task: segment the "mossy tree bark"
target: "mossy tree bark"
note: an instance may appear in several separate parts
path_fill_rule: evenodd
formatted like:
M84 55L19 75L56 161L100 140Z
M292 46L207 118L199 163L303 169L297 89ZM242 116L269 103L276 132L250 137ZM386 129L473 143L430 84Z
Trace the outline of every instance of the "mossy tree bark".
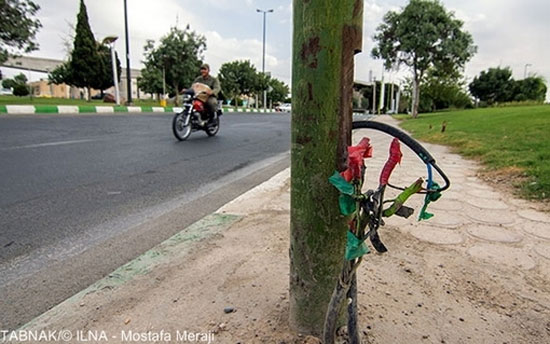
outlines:
M362 38L363 0L358 0L293 0L294 24L292 86L292 106L291 207L290 280L290 324L294 329L306 334L321 335L328 304L340 271L345 248L347 221L339 212L337 190L329 184L328 177L336 170L342 171L345 167L347 146L351 143L352 98L354 54L361 50Z

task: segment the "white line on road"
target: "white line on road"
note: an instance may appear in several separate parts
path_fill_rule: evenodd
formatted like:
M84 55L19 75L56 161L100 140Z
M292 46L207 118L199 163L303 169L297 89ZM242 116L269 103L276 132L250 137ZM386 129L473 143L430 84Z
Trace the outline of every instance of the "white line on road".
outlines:
M95 141L99 141L98 140L90 139L87 139L83 140L79 140L65 141L53 142L36 144L21 146L17 146L5 148L0 148L0 150L10 150L21 149L36 148L52 146L64 145L82 143Z

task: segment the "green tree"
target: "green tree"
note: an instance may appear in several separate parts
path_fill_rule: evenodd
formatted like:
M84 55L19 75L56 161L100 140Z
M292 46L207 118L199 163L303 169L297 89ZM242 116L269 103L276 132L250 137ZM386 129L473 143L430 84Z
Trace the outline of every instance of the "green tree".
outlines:
M98 54L97 43L91 30L88 19L86 7L83 0L80 0L80 9L77 18L76 32L74 42L74 47L72 51L69 64L70 75L70 84L79 87L83 87L88 89L88 100L90 100L91 88L101 89L102 80L105 69L104 62L99 53Z
M28 0L0 0L0 63L5 62L9 56L19 51L26 52L30 52L38 48L38 44L34 42L35 36L41 26L40 21L33 17L38 11L40 7L35 2Z
M288 85L287 85L283 82L275 78L270 78L268 84L271 90L267 93L268 99L275 103L276 102L283 102L287 99L290 92Z
M496 68L490 68L486 71L482 71L479 76L476 76L473 81L469 85L469 89L472 95L482 101L486 102L490 105L496 102L504 102L513 100L516 86L512 76L512 70L508 67L502 68L498 67Z
M523 79L516 81L515 88L514 101L523 101L530 100L543 102L545 100L547 89L547 87L543 78L539 76L534 76Z
M423 91L420 96L419 109L420 112L430 112L443 109L454 108L463 108L472 107L472 102L465 89L465 82L460 74L449 75L433 69L428 70L424 78L421 83Z
M220 68L218 75L223 92L227 98L234 99L237 97L242 95L251 96L259 91L263 89L260 84L260 77L254 65L253 66L249 60L245 60L241 61L236 61L224 63Z
M72 85L71 76L70 63L71 62L67 61L59 65L53 70L49 73L48 74L48 80L50 84L55 84L59 85L64 83L68 85Z
M157 67L158 61L156 61L154 53L155 51L155 42L152 40L148 40L144 47L145 61L142 62L146 65L141 71L141 76L138 80L138 87L145 92L153 94L159 95L163 93L163 72L164 64L160 69Z
M413 117L417 117L420 91L420 83L426 72L430 67L434 67L443 72L451 74L464 67L465 63L474 55L477 49L470 34L462 30L463 22L455 18L453 12L447 12L441 3L435 0L410 0L409 4L400 12L390 11L384 17L383 22L377 29L374 39L377 45L372 51L372 57L384 59L384 65L387 69L403 64L410 68L413 74L413 98L412 113Z
M146 44L144 47L145 61L143 61L145 67L141 71L141 76L138 80L138 87L146 93L155 94L159 95L163 93L163 70L164 66L159 69L157 66L158 61L156 61L154 53L155 51L154 44L154 40L147 40Z
M12 79L4 79L2 82L2 86L5 88L9 88L13 90L13 94L16 96L25 96L29 94L29 89L27 83L28 80L26 76L22 73L21 73L17 75Z
M161 38L160 45L155 49L153 40L149 40L145 48L145 67L142 71L141 85L152 83L144 89L159 91L158 85L159 75L162 83L162 73L164 72L167 87L169 87L168 92L177 94L182 89L190 86L193 80L198 76L200 66L204 58L203 54L206 49L206 38L202 35L190 30L188 25L185 30L181 30L176 27L172 27L167 35Z

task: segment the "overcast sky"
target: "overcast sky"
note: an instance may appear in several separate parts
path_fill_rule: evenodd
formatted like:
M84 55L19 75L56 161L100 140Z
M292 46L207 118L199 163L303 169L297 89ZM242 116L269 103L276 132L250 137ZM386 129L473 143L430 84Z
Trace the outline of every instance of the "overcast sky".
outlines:
M273 13L267 15L266 71L290 84L292 33L292 0L128 0L131 68L142 68L143 48L147 39L159 40L174 25L184 28L187 24L207 38L206 60L210 64L215 75L223 62L239 59L249 59L260 71L262 63L262 16L256 9L274 9ZM496 66L511 67L517 80L523 78L526 63L528 74L535 73L550 81L550 46L548 39L550 32L550 0L442 0L443 5L465 23L464 28L471 33L479 51L466 66L466 76L470 80L481 71ZM41 7L38 16L43 26L36 38L41 46L32 56L64 59L67 51L62 41L70 39L78 10L79 0L35 0ZM356 57L356 79L368 80L370 69L379 80L382 72L382 62L369 57L373 46L372 36L387 10L399 10L409 0L365 0L364 17L363 53ZM116 35L121 38L115 44L120 57L125 56L123 0L86 0L90 24L97 41L109 35ZM405 71L401 71L398 76L386 74L385 78L399 80Z

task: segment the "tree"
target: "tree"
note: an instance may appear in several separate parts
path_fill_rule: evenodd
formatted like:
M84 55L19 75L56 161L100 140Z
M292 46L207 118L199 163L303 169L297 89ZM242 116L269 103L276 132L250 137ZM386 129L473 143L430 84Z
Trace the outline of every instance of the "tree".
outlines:
M76 32L74 42L74 47L72 51L69 64L70 76L70 84L79 87L88 88L88 100L90 100L91 88L101 89L103 74L105 70L104 62L99 53L98 54L97 43L89 25L86 7L83 0L80 0L80 9L77 18Z
M166 84L170 92L177 94L182 89L190 86L193 80L197 77L200 66L204 58L203 54L206 49L206 38L202 35L190 30L188 25L185 30L181 30L176 27L172 27L167 35L161 38L160 45L155 49L153 40L149 40L145 47L145 67L142 71L141 85L151 84L144 89L159 91L158 83L159 79L162 83L162 75L164 70Z
M153 54L155 50L154 47L154 40L147 40L146 44L144 47L145 61L143 61L146 67L141 70L141 76L138 80L138 87L145 92L158 95L164 93L163 84L163 70L164 66L160 69L156 66L157 62Z
M55 68L49 73L48 74L48 80L50 84L55 84L59 85L64 83L68 85L72 85L71 76L70 63L71 62L67 61L59 65Z
M547 89L547 87L543 78L539 76L534 76L523 79L516 81L514 99L516 101L524 101L529 100L542 102L545 100Z
M290 323L293 328L305 334L320 335L330 299L344 260L347 220L340 215L338 204L338 192L327 182L335 170L341 171L345 170L347 147L351 142L352 98L354 54L360 51L362 42L363 1L348 0L336 1L330 0L308 1L294 0L293 5L293 19L292 102L291 201L290 265Z
M419 108L419 112L430 112L443 109L452 108L463 108L472 107L472 101L470 96L465 92L465 82L460 74L449 75L444 73L440 73L437 69L430 68L421 82L423 91L420 97Z
M32 1L28 0L1 0L0 5L0 63L5 62L10 55L17 51L30 52L38 48L38 44L34 42L35 36L41 26L41 22L33 17L38 11L40 7Z
M515 83L512 77L512 70L508 67L502 68L498 67L496 68L490 68L486 71L482 71L478 78L477 75L469 85L469 89L472 95L482 101L486 101L490 105L496 102L502 102L511 101L514 95Z
M378 28L374 39L377 45L372 51L372 57L383 59L385 68L389 69L395 66L403 64L412 69L413 79L413 99L412 114L416 118L418 114L418 103L420 92L420 82L429 68L434 67L443 72L451 74L464 67L465 63L474 55L477 49L473 44L472 36L462 30L463 22L454 18L453 12L447 12L443 6L436 0L411 0L407 6L400 12L390 11L384 17L383 22Z
M245 95L250 96L262 90L259 80L260 76L255 67L248 59L243 61L236 61L225 63L221 66L218 75L222 89L227 98L234 99L238 96Z
M270 78L268 84L271 89L272 90L267 93L269 99L273 102L284 102L288 97L290 91L288 85L287 85L283 82L275 78Z
M21 73L17 75L12 79L6 79L2 81L2 86L5 88L9 88L13 90L13 94L16 96L25 96L29 94L29 90L27 84L28 79L27 78L23 73Z

